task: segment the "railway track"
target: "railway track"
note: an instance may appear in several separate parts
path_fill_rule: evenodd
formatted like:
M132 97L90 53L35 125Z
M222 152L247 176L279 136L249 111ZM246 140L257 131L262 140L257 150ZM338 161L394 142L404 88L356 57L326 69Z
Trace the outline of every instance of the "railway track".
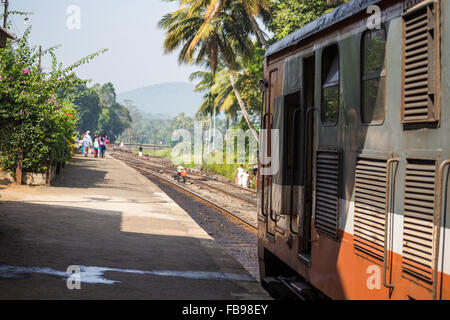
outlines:
M250 192L243 188L236 188L233 192L227 183L222 183L216 179L208 179L209 177L202 175L190 174L188 183L184 184L178 183L173 177L176 173L176 167L160 165L150 164L128 153L114 151L110 154L115 158L122 161L144 175L155 178L164 183L175 187L180 191L190 196L227 215L255 233L257 230L257 222L256 195L252 192Z
M192 178L192 176L198 177L198 179L206 179L209 181L216 181L220 183L228 186L236 190L240 190L253 195L256 197L257 191L253 189L247 189L229 181L225 178L212 175L205 174L190 170L189 174ZM176 170L176 166L173 165L170 160L165 158L151 155L146 155L144 154L141 159L145 159L151 161L155 165L163 166L167 169ZM117 151L121 153L124 153L132 155L133 153L130 149L114 148L113 151Z

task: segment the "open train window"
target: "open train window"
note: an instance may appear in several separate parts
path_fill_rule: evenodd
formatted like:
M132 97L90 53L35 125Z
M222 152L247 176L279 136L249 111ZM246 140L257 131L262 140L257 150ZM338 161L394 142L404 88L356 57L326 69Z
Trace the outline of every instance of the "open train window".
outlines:
M324 125L329 126L335 126L338 121L340 98L340 74L339 53L337 45L333 45L324 49L322 57L322 99L321 118Z
M364 33L362 39L362 95L361 112L362 122L366 124L383 124L385 117L385 86L386 80L385 63L386 41L386 34L384 28L377 30L369 30Z

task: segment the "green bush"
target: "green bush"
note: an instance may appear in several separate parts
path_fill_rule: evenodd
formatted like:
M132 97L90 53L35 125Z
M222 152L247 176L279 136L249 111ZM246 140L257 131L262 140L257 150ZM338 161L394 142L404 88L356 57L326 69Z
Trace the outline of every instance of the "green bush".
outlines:
M41 73L39 69L39 53L36 47L31 47L27 41L32 28L30 26L15 47L10 40L5 48L0 50L0 137L0 167L14 176L18 160L22 156L24 172L45 173L49 164L63 163L70 158L74 140L74 132L76 124L76 112L72 102L75 97L76 86L86 82L77 78L73 71L77 67L87 62L101 52L98 52L85 58L66 68L58 64L54 52L56 46L44 51L41 55L50 54L53 62L51 71L47 74Z

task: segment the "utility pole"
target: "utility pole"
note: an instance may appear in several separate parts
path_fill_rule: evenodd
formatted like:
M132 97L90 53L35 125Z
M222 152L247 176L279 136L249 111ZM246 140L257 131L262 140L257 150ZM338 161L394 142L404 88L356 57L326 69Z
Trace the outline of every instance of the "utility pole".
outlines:
M8 12L9 0L4 0L4 17L3 28L5 28L6 30L7 26Z
M155 154L156 148L156 129L154 126L153 139L154 143L153 150Z
M41 61L42 51L42 47L40 44L39 49L39 64L38 69L39 73L42 73Z
M22 184L23 170L23 150L20 146L17 151L17 157L16 178L16 182L17 186ZM4 7L3 28L6 29L7 27L8 14L9 0L4 0Z
M22 182L23 170L23 150L20 146L17 151L17 157L16 178L16 184L21 186ZM4 0L3 3L4 3L4 7L3 28L6 29L7 27L8 14L9 0Z

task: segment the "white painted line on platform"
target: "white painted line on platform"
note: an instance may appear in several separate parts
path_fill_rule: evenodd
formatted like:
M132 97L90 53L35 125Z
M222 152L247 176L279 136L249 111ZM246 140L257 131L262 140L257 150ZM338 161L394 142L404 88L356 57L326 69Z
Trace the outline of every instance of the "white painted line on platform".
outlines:
M243 274L226 273L220 272L190 271L181 271L159 270L147 271L128 269L110 268L90 266L77 266L80 270L80 282L91 284L109 284L120 283L120 281L110 280L104 277L104 273L109 271L114 272L161 276L166 277L175 277L188 279L201 280L232 281L239 281L252 282L257 281L249 275ZM34 267L21 267L5 265L0 265L0 278L21 278L26 274L34 274L32 273L53 275L64 278L62 280L67 280L72 274L66 272L55 270L50 268Z

